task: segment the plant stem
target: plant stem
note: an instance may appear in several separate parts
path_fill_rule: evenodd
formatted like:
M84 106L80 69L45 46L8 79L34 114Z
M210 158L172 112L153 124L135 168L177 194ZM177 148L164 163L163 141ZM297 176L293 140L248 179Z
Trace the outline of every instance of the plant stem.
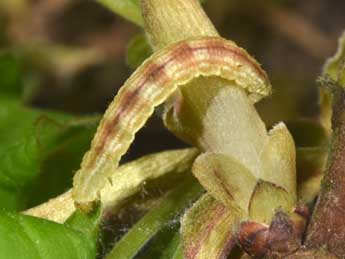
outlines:
M201 6L198 0L141 0L141 6L144 22L144 27L151 45L156 50L164 47L174 42L202 36L218 36L218 33L212 23L207 16Z
M193 179L192 181L188 181L180 185L165 198L157 208L153 209L149 212L136 224L128 232L115 246L105 259L122 259L133 258L140 250L158 231L167 226L171 220L173 220L179 215L196 199L202 194L202 187Z
M345 89L337 85L333 91L333 106L332 125L333 133L327 167L320 194L312 219L307 232L306 247L313 248L326 247L329 252L333 253L342 258L345 256L345 219L344 215L345 207L345 128Z

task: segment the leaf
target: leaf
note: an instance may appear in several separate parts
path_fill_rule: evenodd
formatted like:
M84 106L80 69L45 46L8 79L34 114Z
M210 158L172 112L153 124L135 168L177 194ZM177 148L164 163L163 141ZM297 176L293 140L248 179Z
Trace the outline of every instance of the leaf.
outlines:
M278 186L282 187L290 193L292 197L297 198L296 175L296 154L294 141L291 135L286 127L284 123L279 123L270 130L269 135L269 140L261 154L261 159L263 167L263 171L259 178L272 183Z
M149 57L152 53L151 47L150 47L144 34L138 34L132 39L128 45L127 50L126 61L129 67L133 69L137 68L141 63Z
M6 48L4 49L0 49L0 96L10 98L14 98L19 101L26 102L30 101L34 95L37 88L37 76L34 72L23 71L25 66L25 59L22 51L15 48Z
M199 181L208 192L211 195L226 206L230 208L237 206L246 211L253 191L257 181L248 169L232 157L222 154L206 153L199 156L194 163L192 170L193 174L197 177Z
M0 95L5 95L15 97L20 97L22 93L21 71L21 67L19 59L13 55L13 53L6 51L0 51Z
M208 194L204 194L184 216L182 222L182 232L184 252L184 258L189 259L227 258L232 249L236 244L235 232L236 227L239 223L243 214L236 208L228 208Z
M257 222L262 223L269 225L273 218L277 209L281 209L287 213L291 213L295 205L294 198L284 189L272 183L260 180L257 184L253 193L249 206L249 214L252 219Z
M0 183L0 208L6 208L10 210L21 210L27 206L38 176L42 174L44 169L50 169L42 164L52 159L55 153L59 159L59 152L53 153L61 148L68 142L72 145L80 146L77 135L86 129L83 127L76 130L75 135L70 138L67 137L70 128L68 126L75 118L64 114L37 110L26 108L17 101L10 98L0 97ZM72 168L75 164L71 168L69 162L79 160L82 154L75 153L71 154L64 158L68 159L63 163L59 162L59 166L64 165L66 168L54 168L55 172L69 174L70 178L66 180L70 183L72 177L71 173ZM92 132L84 142L84 148L91 139ZM66 188L66 185L60 186L56 180L54 183L57 188L61 187ZM41 199L45 199L48 197L39 193ZM51 173L50 177L54 176Z
M174 190L166 197L161 201L160 205L147 213L139 222L135 224L121 240L117 243L115 245L111 252L105 257L108 259L126 259L134 257L144 246L150 240L163 228L169 224L173 220L178 218L178 217L190 203L200 196L203 190L200 185L193 180L183 183Z
M82 156L87 151L99 120L98 116L92 116L94 117L74 118L66 123L60 131L54 136L55 140L54 146L46 153L42 155L42 160L40 166L41 172L36 179L33 187L30 193L30 199L27 206L31 207L46 201L49 198L54 197L72 186L72 177L74 172L79 168Z
M141 14L138 0L96 0L100 3L115 13L132 22L137 25L142 26L143 26L143 20Z
M0 119L0 192L2 192L0 200L0 207L6 208L14 210L23 208L26 202L25 199L31 185L36 177L40 172L39 166L41 157L41 151L45 150L49 144L47 140L55 133L57 129L56 124L49 123L45 124L39 118L48 118L59 123L63 123L64 118L56 114L40 113L36 111L31 111L23 107L16 101L9 99L1 98Z
M65 259L88 258L93 259L96 255L95 237L73 229L69 227L46 220L24 215L7 212L2 210L0 213L0 258L14 258L37 259L41 258L48 259Z

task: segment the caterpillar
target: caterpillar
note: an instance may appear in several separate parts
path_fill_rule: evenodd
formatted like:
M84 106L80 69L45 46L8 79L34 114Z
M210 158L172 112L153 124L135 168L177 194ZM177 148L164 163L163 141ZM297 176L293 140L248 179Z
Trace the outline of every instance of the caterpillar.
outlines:
M86 212L90 210L94 202L100 199L100 192L118 165L121 157L128 149L136 133L145 123L152 114L156 106L162 103L180 86L186 84L195 78L201 76L216 76L233 82L248 93L248 97L255 102L270 94L271 88L267 75L257 62L243 49L237 46L234 42L218 37L203 37L174 43L156 52L141 65L130 77L121 88L107 109L94 137L90 149L84 156L80 168L76 173L74 177L73 197L78 208Z

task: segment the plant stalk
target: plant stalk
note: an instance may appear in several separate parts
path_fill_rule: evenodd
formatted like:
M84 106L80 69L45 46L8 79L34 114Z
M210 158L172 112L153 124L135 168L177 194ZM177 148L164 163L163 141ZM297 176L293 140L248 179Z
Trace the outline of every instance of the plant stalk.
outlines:
M338 86L333 89L333 105L332 126L333 132L329 156L325 176L322 184L322 188L307 232L306 247L313 248L326 247L328 251L342 258L345 256L345 219L344 215L345 207L345 193L344 189L345 183L345 88Z

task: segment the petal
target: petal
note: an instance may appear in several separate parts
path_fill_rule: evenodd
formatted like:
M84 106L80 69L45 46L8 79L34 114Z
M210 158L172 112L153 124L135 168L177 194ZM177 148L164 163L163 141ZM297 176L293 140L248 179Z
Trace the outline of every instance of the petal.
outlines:
M292 213L295 203L293 197L284 189L272 183L260 180L257 184L253 193L249 206L249 214L252 220L269 225L271 222L278 208L288 213Z
M282 187L288 191L295 198L297 197L296 192L296 157L295 146L294 141L292 137L284 123L278 123L269 133L269 140L264 149L261 155L261 159L263 168L260 178L264 180L275 184Z
M196 159L193 165L192 172L207 191L215 198L220 201L225 205L232 208L235 204L245 211L246 211L253 191L257 181L248 169L232 157L222 154L208 153L204 153Z

